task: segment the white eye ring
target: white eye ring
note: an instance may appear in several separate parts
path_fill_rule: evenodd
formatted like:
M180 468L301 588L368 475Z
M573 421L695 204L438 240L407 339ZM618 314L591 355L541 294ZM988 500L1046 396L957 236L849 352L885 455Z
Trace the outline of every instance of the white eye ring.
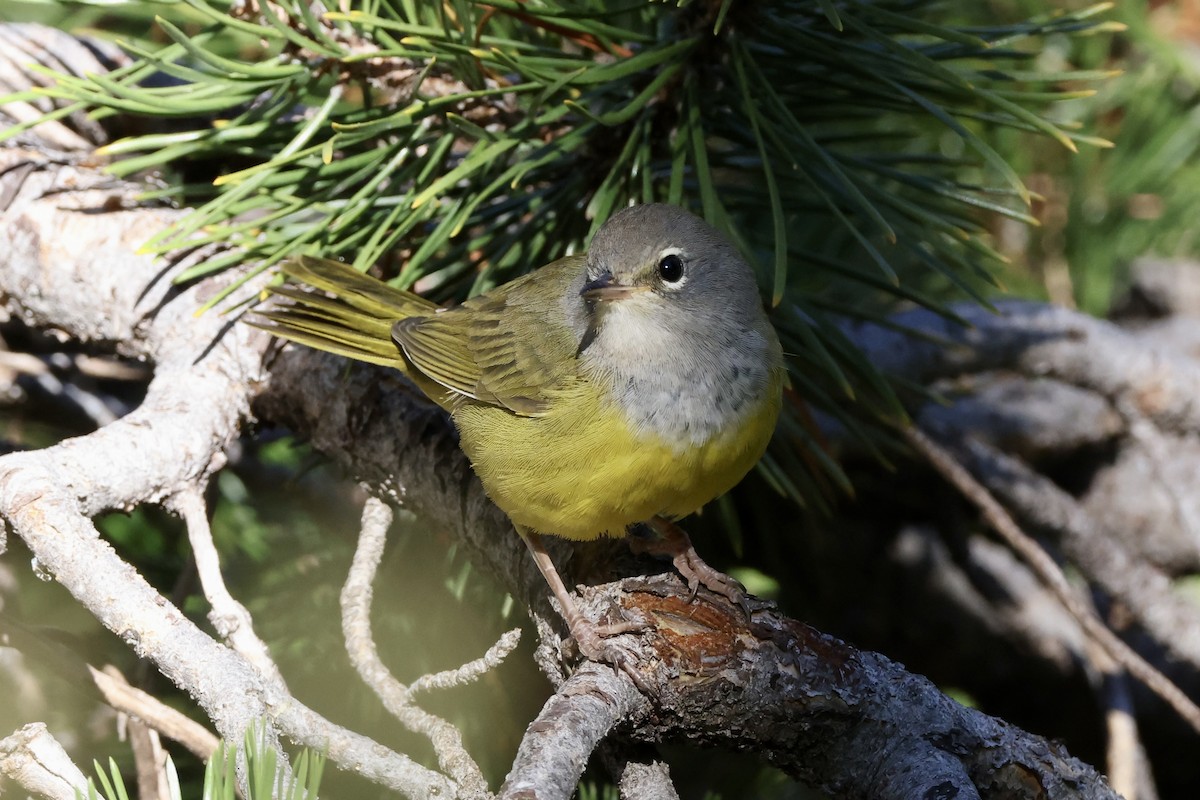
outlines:
M673 247L662 250L659 255L659 262L657 266L657 274L664 288L676 290L686 282L685 262L682 256L682 249Z

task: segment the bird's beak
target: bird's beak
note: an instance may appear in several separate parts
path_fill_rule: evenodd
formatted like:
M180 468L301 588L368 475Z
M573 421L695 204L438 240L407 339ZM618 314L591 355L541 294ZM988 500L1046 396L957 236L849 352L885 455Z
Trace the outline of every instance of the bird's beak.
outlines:
M608 301L619 300L645 291L650 287L641 285L629 286L618 284L611 273L606 272L597 278L586 283L581 291L580 296L589 301Z

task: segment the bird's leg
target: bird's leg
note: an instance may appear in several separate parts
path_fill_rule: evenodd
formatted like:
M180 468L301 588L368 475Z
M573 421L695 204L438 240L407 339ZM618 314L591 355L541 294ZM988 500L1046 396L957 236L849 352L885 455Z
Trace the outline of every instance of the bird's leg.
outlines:
M687 583L694 597L700 585L738 605L749 616L748 597L744 586L734 578L711 567L699 556L686 532L678 525L660 516L656 516L646 523L658 535L657 539L642 538L630 539L631 546L637 551L660 556L669 556L674 566Z
M515 526L531 553L535 562L560 606L562 615L583 656L591 660L609 663L621 668L633 678L640 687L644 687L641 676L635 674L630 666L626 664L623 654L601 641L606 637L643 630L647 627L646 623L628 622L600 625L590 622L580 612L545 548L538 533L521 526Z

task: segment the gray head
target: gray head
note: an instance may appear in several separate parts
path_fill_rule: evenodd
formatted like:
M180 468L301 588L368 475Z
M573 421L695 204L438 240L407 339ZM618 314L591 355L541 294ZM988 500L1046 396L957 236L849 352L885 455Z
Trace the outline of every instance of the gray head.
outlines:
M665 315L669 326L709 328L712 316L762 317L761 302L753 272L732 245L708 223L680 207L650 203L623 209L608 220L595 235L587 254L587 285L581 294L603 313L615 310L614 305L625 307L623 311Z
M587 306L587 330L580 349L584 371L605 374L637 426L679 439L683 429L695 440L705 439L770 389L772 377L782 364L778 341L764 311L753 272L732 245L705 221L678 207L653 204L627 208L614 215L596 234L587 253L586 282L580 293Z

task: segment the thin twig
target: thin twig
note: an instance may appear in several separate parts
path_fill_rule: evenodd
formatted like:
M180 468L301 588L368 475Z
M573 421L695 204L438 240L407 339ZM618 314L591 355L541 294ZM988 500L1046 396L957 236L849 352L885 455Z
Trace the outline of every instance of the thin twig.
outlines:
M180 743L204 762L211 758L219 743L219 738L203 726L149 694L128 684L123 675L114 667L110 665L101 670L89 666L89 670L96 685L109 705L118 711L137 718L160 733Z
M166 765L166 753L157 732L139 719L130 718L128 728L130 745L134 755L139 800L169 800L165 769Z
M1106 758L1106 771L1111 786L1126 800L1143 800L1137 791L1138 785L1140 738L1136 718L1133 712L1132 699L1127 672L1109 659L1108 668L1102 671L1100 677L1100 695L1103 701L1107 735Z
M144 364L128 364L114 359L78 354L70 356L62 353L55 353L51 355L37 355L0 349L0 368L30 375L48 375L56 368L72 368L89 377L105 380L132 382L146 382L152 377L152 370Z
M97 428L110 423L120 416L112 406L121 406L71 380L64 381L54 369L51 357L40 357L29 354L0 350L0 368L16 375L25 374L48 396L63 401L82 412Z
M193 484L172 498L172 506L184 520L203 591L211 606L209 618L217 632L266 679L281 685L285 685L282 675L269 653L268 647L254 632L252 619L246 608L233 597L226 587L221 573L219 557L213 540L202 489Z
M408 707L407 687L395 679L379 657L370 629L370 610L373 597L373 579L383 553L387 530L393 518L391 507L375 498L368 498L363 510L359 539L348 576L341 593L343 635L350 659L360 676L380 698L388 709L404 709Z
M1144 763L1142 749L1128 673L1093 639L1087 637L1085 644L1086 657L1096 670L1092 680L1104 713L1107 737L1106 756L1106 772L1110 785L1126 800L1146 800L1138 790ZM1092 599L1100 593L1094 590L1090 597L1085 595L1081 601L1098 617L1101 613Z
M1083 628L1110 656L1172 707L1187 723L1200 733L1200 708L1170 680L1109 630L1090 608L1077 597L1060 568L1036 541L1024 533L1008 513L985 487L981 484L948 452L914 426L903 428L903 434L912 447L923 455L940 474L969 500L978 507L990 526L1015 550L1020 554Z
M410 684L408 688L410 697L421 692L451 688L468 684L497 668L518 645L521 637L521 628L514 628L504 633L497 642L493 645L479 658L466 663L456 668L422 676Z
M394 677L380 659L371 633L370 618L373 579L382 556L387 532L393 517L391 507L376 498L369 498L364 507L359 540L349 573L341 594L343 632L348 653L361 678L376 694L390 713L411 731L425 736L432 742L441 769L457 782L463 797L491 797L481 771L464 746L460 731L448 722L419 708L411 702L409 689ZM496 651L511 652L503 646L512 636L509 632L478 661L487 661L493 668L503 657L491 656ZM427 677L431 680L450 672Z
M1171 660L1200 667L1200 615L1195 605L1173 589L1168 575L1131 551L1123 537L1107 530L1108 524L1096 519L1069 494L1019 459L1006 454L983 442L972 438L963 441L958 455L967 467L990 491L1034 529L1051 532L1055 536L1065 555L1092 583L1123 604L1138 623L1164 650Z

